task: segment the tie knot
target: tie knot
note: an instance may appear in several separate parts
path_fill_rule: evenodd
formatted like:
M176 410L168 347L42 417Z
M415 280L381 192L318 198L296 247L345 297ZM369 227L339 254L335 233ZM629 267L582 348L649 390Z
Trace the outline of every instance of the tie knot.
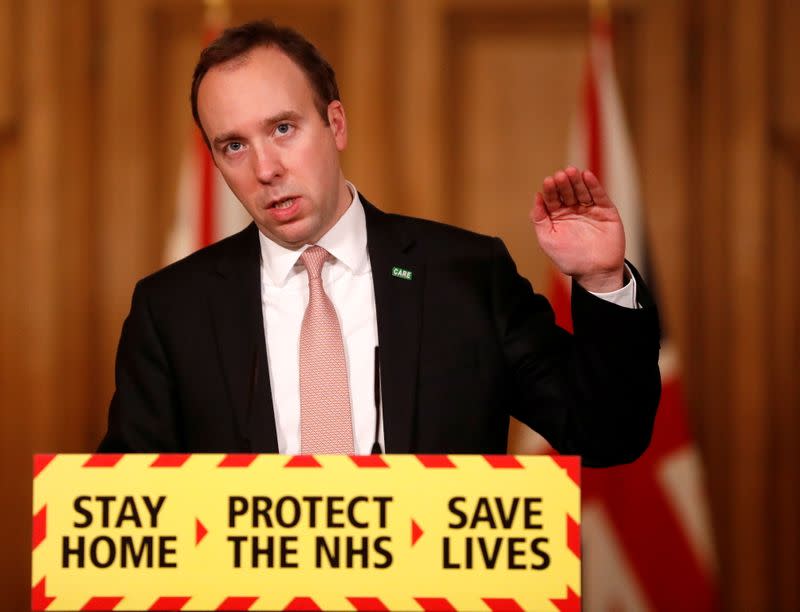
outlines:
M318 246L312 246L304 251L301 255L300 258L308 273L309 280L316 279L320 277L322 267L325 261L331 258L330 253L323 248Z

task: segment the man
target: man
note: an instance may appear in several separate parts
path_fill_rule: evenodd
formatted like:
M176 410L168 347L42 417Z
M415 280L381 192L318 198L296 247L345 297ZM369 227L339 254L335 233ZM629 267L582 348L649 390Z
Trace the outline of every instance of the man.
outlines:
M111 452L208 452L367 453L374 448L388 452L505 453L510 414L539 431L560 452L581 454L586 465L607 465L634 460L648 445L660 391L658 366L659 334L657 313L642 281L624 262L624 233L618 213L593 174L569 168L545 179L530 216L542 248L573 281L574 337L557 327L549 305L521 278L501 241L444 225L381 212L365 200L343 176L338 155L347 146L347 122L332 69L311 44L294 31L257 21L225 32L200 55L192 86L192 113L226 182L254 219L250 227L138 282L120 342L108 430L99 450ZM382 390L373 392L377 369Z

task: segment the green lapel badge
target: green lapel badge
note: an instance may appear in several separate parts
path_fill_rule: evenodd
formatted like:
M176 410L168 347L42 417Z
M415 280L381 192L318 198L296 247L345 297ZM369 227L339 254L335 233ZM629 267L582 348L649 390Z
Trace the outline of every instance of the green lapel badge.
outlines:
M412 280L413 274L410 270L394 266L392 269L392 276L403 279L408 280Z

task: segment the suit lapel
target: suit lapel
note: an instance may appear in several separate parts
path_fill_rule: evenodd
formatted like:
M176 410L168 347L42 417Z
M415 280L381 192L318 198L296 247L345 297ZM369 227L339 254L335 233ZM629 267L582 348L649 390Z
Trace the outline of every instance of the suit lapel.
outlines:
M216 283L210 298L212 317L224 378L242 445L241 451L264 452L277 452L278 448L266 351L260 289L260 249L256 225L252 224L232 239L230 247L218 262Z
M361 196L366 215L369 254L373 278L380 352L383 411L386 452L397 453L413 452L413 438L416 415L416 404L422 299L425 280L424 261L415 253L413 237L409 236L386 214L375 208ZM411 278L407 278L406 272L410 272Z

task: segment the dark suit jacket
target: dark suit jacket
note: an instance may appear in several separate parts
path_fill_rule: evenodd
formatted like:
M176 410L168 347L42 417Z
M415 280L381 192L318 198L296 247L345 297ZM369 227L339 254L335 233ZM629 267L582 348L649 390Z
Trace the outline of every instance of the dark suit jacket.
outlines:
M659 329L656 307L637 274L639 310L626 309L600 300L573 283L574 337L555 325L550 304L519 275L502 241L437 223L384 213L364 201L381 352L384 427L386 453L505 453L510 414L542 434L559 452L581 454L586 465L606 465L634 460L648 445L661 388L658 367ZM268 371L260 295L260 247L256 227L252 226L140 281L135 288L130 314L124 324L116 363L116 390L109 409L108 431L98 450L102 452L278 452ZM391 275L394 266L413 272L411 281Z

